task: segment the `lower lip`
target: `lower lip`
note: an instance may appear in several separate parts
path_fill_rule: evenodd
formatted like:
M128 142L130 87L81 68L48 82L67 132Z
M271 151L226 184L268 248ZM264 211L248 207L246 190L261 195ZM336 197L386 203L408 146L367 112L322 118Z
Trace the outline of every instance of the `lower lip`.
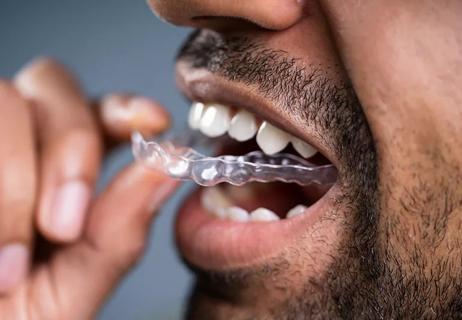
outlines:
M328 210L335 200L335 196L338 192L338 188L335 184L321 199L307 209L304 214L288 219L272 222L252 222L242 223L219 219L207 213L201 205L200 196L201 188L193 193L185 202L179 213L176 224L176 236L179 249L186 260L198 267L209 270L226 270L247 267L256 265L278 255L295 241L311 230L322 214Z

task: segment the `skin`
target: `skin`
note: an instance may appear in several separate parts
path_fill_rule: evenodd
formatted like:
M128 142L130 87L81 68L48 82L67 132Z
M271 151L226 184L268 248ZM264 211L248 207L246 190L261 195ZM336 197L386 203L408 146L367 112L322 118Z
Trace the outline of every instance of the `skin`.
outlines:
M195 262L191 266L199 276L188 314L189 318L236 319L435 318L457 318L461 316L460 289L462 285L461 259L462 151L462 114L461 5L458 1L369 1L205 0L150 0L150 5L157 14L172 23L216 30L220 36L243 36L272 50L283 50L309 73L314 61L333 84L351 84L352 90L342 98L349 103L359 129L354 137L360 144L348 144L349 130L326 131L325 149L337 149L339 169L343 173L341 202L328 215L337 219L320 221L318 233L308 233L274 257L267 257L257 265L218 271ZM4 80L0 85L0 109L9 116L0 119L0 167L3 172L0 193L0 248L9 243L23 243L41 260L39 266L31 258L28 271L1 288L0 313L7 319L85 319L93 316L109 293L141 253L153 207L157 208L174 187L172 182L154 171L149 173L134 165L122 172L105 192L89 204L81 221L65 232L53 227L48 200L64 181L79 179L91 189L97 174L103 146L113 145L104 132L124 138L120 117L114 129L107 101L124 101L125 97L103 101L103 117L90 113L88 103L70 74L54 62L41 60L23 69L15 81ZM169 122L157 104L149 101L144 108L156 114L151 125L130 120L126 127L165 128L156 121ZM304 122L293 112L292 130L305 135ZM56 242L64 244L45 257L39 254ZM310 246L327 233L332 233L321 247ZM47 241L32 241L38 233ZM189 264L195 259L182 252ZM339 120L345 121L346 115L338 114Z
M0 313L4 319L89 319L94 317L105 298L142 253L150 223L158 208L175 187L176 183L156 171L148 171L135 164L124 169L100 195L91 199L83 206L77 206L80 216L69 225L56 224L56 214L65 215L69 212L54 212L52 204L61 186L69 181L81 181L92 194L104 148L116 145L115 138L127 140L132 130L138 128L147 133L158 133L168 128L169 120L162 108L157 103L146 98L119 94L110 95L92 109L83 94L77 81L65 67L50 59L37 59L21 70L14 80L1 80L0 85L0 108L3 113L0 122L1 131L0 166L2 174L0 180L0 251L11 244L27 248L27 261L10 256L8 275L0 278ZM147 115L140 121L134 116L139 113ZM78 198L79 203L85 202L85 198Z
M449 1L437 5L429 1L370 1L279 1L278 15L260 14L273 4L266 1L153 1L149 4L164 18L173 23L215 30L221 38L220 56L214 56L213 40L197 49L197 37L186 49L186 57L197 67L204 68L226 78L249 85L245 66L233 64L233 56L249 57L230 37L246 39L276 53L281 50L309 75L311 65L319 65L331 84L349 79L359 100L364 122L358 117L361 128L369 128L361 135L356 136L353 130L342 127L353 140L357 137L365 148L361 152L353 145L330 132L322 132L328 140L346 143L345 150L336 149L343 177L342 200L335 211L325 214L336 219L338 223L320 222L318 229L320 234L335 233L323 240L324 246L316 247L316 234L311 232L275 257L269 257L256 265L220 270L213 261L208 264L187 250L182 252L198 275L198 284L193 294L188 315L192 318L241 319L358 318L444 318L460 316L461 259L460 230L462 194L460 160L461 127L457 119L461 119L461 69L460 2ZM273 100L263 77L249 82L251 86ZM290 130L301 132L303 127L294 107ZM247 25L223 16L252 21L255 25ZM290 77L283 74L286 86L291 85ZM254 65L265 56L256 54ZM210 63L198 56L216 58ZM181 15L172 10L181 4ZM281 113L288 107L280 101Z

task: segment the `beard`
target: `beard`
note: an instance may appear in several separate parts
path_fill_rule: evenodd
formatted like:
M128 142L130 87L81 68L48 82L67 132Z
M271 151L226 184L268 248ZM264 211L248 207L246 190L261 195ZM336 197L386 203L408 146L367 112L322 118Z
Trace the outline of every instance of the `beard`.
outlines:
M289 57L286 52L277 51L244 37L224 37L214 32L194 32L181 50L177 58L188 61L194 68L204 68L227 79L256 86L261 93L278 102L284 110L309 123L314 125L323 141L335 151L342 165L339 172L342 195L326 216L339 218L342 222L342 240L327 270L321 276L303 277L303 269L310 263L305 251L303 239L280 255L257 267L239 269L221 272L201 269L193 265L188 265L197 276L191 295L186 317L190 319L342 319L451 318L461 316L462 304L459 296L462 276L458 268L452 268L449 259L426 259L419 244L407 244L405 229L397 227L409 207L432 213L434 203L414 201L436 191L417 189L400 198L401 207L392 213L386 204L392 193L385 183L380 187L377 153L372 135L361 105L349 80L332 80L327 74L328 66L298 67L297 59ZM444 237L445 228L430 231L431 236ZM275 299L262 297L276 295L268 293L268 288L280 292ZM403 244L398 249L390 239L403 239ZM437 217L428 219L443 219L451 213L444 211ZM433 270L430 274L423 271L426 267Z

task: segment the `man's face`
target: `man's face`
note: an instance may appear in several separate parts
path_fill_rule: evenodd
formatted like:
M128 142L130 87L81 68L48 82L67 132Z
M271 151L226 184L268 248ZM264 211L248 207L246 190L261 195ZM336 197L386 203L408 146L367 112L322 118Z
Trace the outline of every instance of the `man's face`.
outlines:
M196 319L409 318L428 318L461 317L462 251L462 106L462 3L458 1L399 1L205 0L151 0L150 4L157 13L170 22L199 28L183 47L178 57L177 76L180 88L193 101L225 104L235 113L244 109L256 116L258 126L263 120L314 146L319 152L317 160L331 162L338 171L337 182L330 188L302 188L288 184L247 185L242 187L219 186L221 196L209 195L217 207L225 201L250 211L259 207L272 209L280 216L272 222L240 222L235 219L219 219L201 200L202 189L189 198L178 218L177 239L182 256L198 275L188 314ZM297 203L310 207L291 219L285 213ZM277 137L258 144L271 148Z

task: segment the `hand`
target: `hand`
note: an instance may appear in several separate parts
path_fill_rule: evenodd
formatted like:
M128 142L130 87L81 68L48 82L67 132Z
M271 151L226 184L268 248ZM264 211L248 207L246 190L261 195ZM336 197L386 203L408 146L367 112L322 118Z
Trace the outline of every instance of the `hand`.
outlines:
M48 59L39 59L19 72L14 82L0 81L0 319L90 319L96 314L100 306L119 280L141 255L154 213L175 188L176 183L160 173L134 164L123 170L99 196L94 197L94 184L98 177L103 149L114 144L114 138L127 139L134 128L155 135L169 126L169 115L157 104L145 98L115 95L106 98L95 108L90 107L76 81L64 67Z

